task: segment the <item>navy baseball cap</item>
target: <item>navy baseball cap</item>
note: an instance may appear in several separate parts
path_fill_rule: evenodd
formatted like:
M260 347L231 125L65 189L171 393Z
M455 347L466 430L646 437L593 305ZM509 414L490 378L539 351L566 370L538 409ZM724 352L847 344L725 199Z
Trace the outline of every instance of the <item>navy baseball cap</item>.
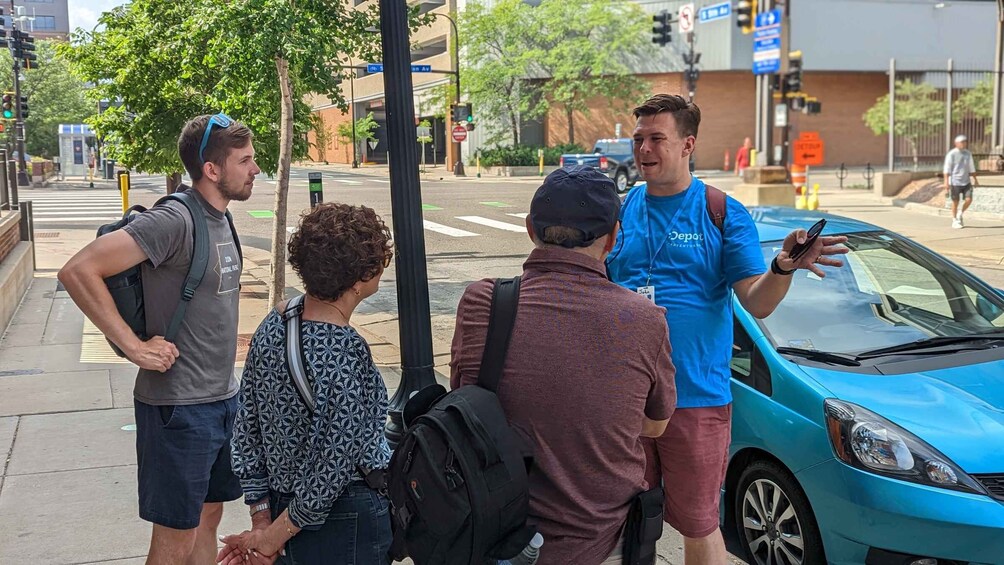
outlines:
M576 166L556 170L548 175L533 197L529 215L534 231L540 239L547 227L560 226L579 229L585 235L581 247L592 245L596 240L613 232L619 217L621 202L613 181L595 168L590 166ZM567 248L575 247L575 242L565 242L561 245Z

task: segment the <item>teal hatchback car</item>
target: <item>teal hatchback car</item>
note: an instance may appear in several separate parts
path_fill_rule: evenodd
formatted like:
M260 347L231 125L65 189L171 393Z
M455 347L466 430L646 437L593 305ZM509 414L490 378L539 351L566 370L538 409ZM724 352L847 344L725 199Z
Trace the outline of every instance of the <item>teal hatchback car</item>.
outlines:
M1004 564L1004 294L932 251L884 229L841 217L779 208L753 208L765 259L773 258L786 234L826 217L825 234L848 236L844 268L827 268L825 279L803 270L796 273L787 297L770 317L756 321L735 301L735 334L732 359L733 423L729 466L723 490L723 529L750 562L760 565L824 564L889 565Z

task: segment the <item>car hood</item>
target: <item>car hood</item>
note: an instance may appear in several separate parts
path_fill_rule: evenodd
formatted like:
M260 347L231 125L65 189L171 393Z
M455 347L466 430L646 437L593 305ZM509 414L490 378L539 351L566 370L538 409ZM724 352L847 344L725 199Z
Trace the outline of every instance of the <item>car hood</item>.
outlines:
M831 392L834 397L860 405L896 423L934 447L969 473L1004 473L1004 360L978 364L897 375L867 375L803 366L799 367Z

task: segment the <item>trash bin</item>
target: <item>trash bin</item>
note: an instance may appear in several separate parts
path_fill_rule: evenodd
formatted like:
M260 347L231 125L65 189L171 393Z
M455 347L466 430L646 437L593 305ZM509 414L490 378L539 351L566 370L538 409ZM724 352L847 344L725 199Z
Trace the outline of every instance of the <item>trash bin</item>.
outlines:
M115 169L116 161L111 159L105 159L105 165L104 180L111 180L115 179Z

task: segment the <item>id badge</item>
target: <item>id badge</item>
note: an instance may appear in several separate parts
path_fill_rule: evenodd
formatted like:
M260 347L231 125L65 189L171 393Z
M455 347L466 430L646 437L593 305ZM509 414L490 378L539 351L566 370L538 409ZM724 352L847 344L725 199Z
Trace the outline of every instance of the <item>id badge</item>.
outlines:
M640 295L655 303L655 287L650 285L648 286L638 287L636 292Z

